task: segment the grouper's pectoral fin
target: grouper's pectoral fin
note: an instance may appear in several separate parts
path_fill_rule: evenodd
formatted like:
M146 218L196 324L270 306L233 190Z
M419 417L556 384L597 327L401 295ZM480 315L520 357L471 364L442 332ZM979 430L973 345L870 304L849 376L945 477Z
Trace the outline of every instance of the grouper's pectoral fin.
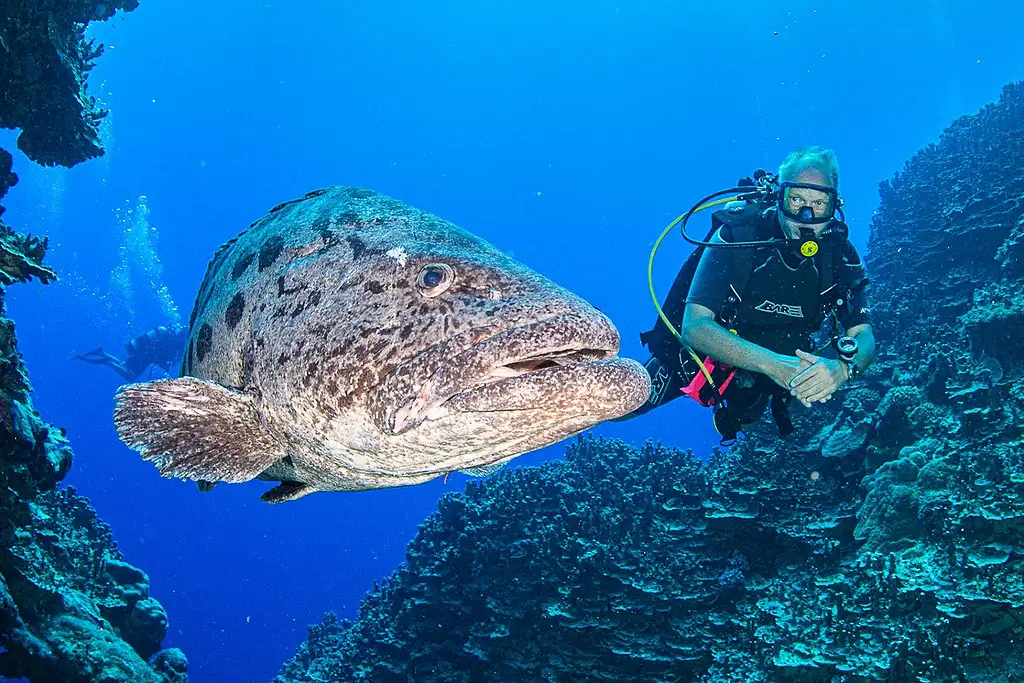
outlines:
M154 463L162 475L203 482L201 488L211 487L214 482L242 483L251 480L287 454L264 426L252 397L212 382L190 377L175 378L122 386L115 398L114 421L119 437L130 447L140 452L143 458Z

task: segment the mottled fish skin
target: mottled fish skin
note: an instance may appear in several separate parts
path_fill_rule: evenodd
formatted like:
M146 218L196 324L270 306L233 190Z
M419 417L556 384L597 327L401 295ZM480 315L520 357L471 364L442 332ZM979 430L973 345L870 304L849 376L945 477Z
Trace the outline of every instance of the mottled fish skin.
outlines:
M623 415L644 402L649 392L649 377L637 362L616 358L620 337L611 322L590 304L455 225L389 197L363 188L332 187L277 206L221 249L211 261L192 312L182 375L213 381L254 397L263 425L289 456L263 472L260 478L308 484L310 490L357 490L419 483L453 470L483 468L564 439L597 423ZM558 357L558 366L513 376L532 367L530 359Z

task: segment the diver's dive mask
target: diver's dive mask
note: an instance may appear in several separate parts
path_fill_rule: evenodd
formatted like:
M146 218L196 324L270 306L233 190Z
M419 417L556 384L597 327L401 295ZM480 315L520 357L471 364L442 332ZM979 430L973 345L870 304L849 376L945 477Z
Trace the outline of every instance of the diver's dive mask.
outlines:
M836 188L817 184L785 181L779 184L778 209L782 215L794 222L807 225L814 225L827 223L833 219L837 209L841 203Z

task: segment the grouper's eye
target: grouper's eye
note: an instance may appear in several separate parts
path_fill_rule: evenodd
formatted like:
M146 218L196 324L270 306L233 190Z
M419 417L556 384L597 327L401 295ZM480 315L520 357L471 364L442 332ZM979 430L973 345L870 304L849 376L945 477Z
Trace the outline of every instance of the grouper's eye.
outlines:
M438 296L447 290L455 282L455 272L453 268L446 264L430 264L425 266L420 272L417 283L421 294L426 297L431 298Z

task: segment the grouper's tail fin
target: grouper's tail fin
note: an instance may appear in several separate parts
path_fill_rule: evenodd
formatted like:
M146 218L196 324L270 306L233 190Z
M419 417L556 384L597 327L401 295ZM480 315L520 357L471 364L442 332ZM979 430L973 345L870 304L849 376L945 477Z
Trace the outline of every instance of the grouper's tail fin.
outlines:
M183 377L122 386L115 398L114 422L119 436L124 443L141 454L145 460L153 462L163 476L210 482L242 483L251 480L287 454L262 423L253 398L245 393L226 388L216 383L191 377Z

